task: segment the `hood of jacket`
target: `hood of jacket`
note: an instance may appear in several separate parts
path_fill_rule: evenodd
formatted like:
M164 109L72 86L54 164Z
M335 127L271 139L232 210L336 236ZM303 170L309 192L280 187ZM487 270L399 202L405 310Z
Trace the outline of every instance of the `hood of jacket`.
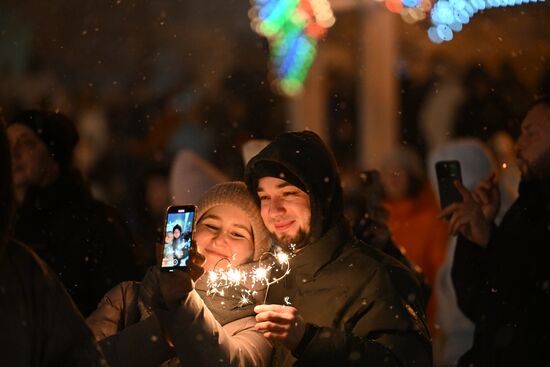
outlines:
M259 179L263 177L272 177L281 178L305 191L309 195L311 208L311 225L310 242L316 241L343 218L343 201L342 188L335 159L330 151L318 135L310 131L290 132L281 134L259 153L248 162L245 171L245 181L254 196L258 201L257 190Z

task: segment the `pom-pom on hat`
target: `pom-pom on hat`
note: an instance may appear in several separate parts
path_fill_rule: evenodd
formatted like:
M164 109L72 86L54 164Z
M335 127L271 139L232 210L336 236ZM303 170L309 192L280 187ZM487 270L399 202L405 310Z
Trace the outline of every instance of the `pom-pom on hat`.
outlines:
M215 185L208 190L202 197L198 203L197 224L207 211L216 206L223 205L233 205L243 210L249 218L251 222L252 232L254 244L254 260L258 260L263 253L269 251L270 241L270 235L263 223L259 209L254 199L249 192L244 182L236 181L231 182L226 182Z

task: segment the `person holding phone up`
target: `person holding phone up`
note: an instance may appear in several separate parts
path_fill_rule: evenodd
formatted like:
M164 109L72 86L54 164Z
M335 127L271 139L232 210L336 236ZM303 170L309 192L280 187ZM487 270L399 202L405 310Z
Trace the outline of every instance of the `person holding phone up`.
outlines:
M448 216L451 233L459 236L452 271L452 277L459 307L475 324L474 342L470 350L460 358L458 366L544 366L550 363L550 268L550 98L545 98L536 102L528 112L521 125L521 134L516 144L516 155L522 175L518 198L507 212L498 227L492 224L499 208L499 194L495 175L481 182L473 192L468 191L459 181L454 182L462 197L463 202L456 202L444 208L440 215L441 219Z
M194 243L186 269L162 273L157 266L150 269L141 283L133 282L123 282L106 294L96 311L86 320L111 366L156 366L160 365L207 366L219 365L228 366L268 366L271 357L272 344L254 329L255 322L254 303L246 305L239 304L239 297L233 298L231 294L206 296L206 276L202 276L203 272L226 266L230 263L233 267L250 268L268 248L270 240L255 203L242 182L227 182L215 186L206 192L198 204L197 221Z

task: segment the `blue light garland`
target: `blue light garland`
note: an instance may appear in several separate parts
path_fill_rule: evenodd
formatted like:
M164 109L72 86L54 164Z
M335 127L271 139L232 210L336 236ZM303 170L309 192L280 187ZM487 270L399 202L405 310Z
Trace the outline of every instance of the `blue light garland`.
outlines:
M431 41L438 44L444 42L453 40L453 32L458 32L462 30L463 26L469 22L471 17L479 11L495 7L513 6L531 2L543 2L546 0L440 0L435 3L431 10L431 19L432 25L428 30L428 36ZM402 0L405 7L411 0Z

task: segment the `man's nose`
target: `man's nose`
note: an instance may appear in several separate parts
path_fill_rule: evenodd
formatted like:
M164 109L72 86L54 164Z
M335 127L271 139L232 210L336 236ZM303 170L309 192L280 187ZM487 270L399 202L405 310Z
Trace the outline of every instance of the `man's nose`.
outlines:
M517 156L523 149L525 145L524 140L524 139L520 134L520 136L517 140L514 146L514 151Z
M269 212L271 216L277 216L283 213L284 213L285 209L283 204L282 202L282 198L276 197L274 197L270 202Z

